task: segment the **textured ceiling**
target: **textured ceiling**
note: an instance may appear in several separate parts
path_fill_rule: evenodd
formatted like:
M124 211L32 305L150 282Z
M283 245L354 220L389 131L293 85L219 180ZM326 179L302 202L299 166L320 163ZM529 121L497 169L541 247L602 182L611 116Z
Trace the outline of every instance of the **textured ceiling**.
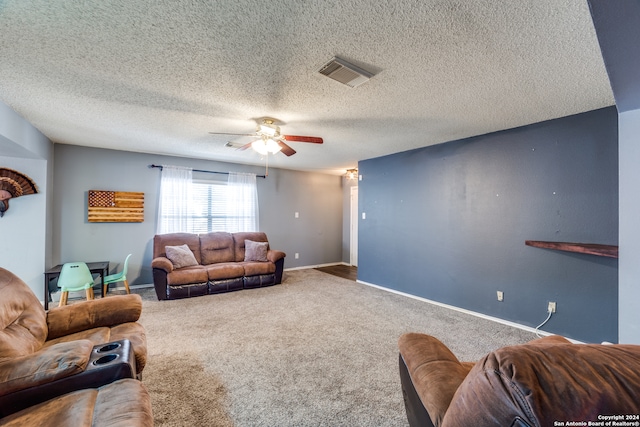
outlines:
M444 0L342 1L263 0L0 0L0 99L19 113L54 142L261 165L265 160L252 150L239 151L223 146L234 137L214 136L207 132L249 133L255 130L255 120L267 116L279 119L284 134L323 136L325 145L289 143L299 153L289 158L280 153L268 159L270 166L338 173L364 159L514 127L613 105L614 101L591 20L586 0ZM356 88L349 88L318 73L318 69L335 55L376 74L372 80Z

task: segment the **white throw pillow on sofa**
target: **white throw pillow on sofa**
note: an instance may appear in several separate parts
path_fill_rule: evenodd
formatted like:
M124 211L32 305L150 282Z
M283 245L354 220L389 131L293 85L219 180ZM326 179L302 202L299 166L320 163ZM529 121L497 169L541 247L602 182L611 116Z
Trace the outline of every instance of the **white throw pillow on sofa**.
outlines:
M245 240L245 257L244 261L253 261L264 262L268 261L267 257L268 247L268 242L257 242L249 240Z
M167 258L172 262L174 268L179 268L198 265L198 263L193 253L190 249L187 244L179 246L166 246L165 250Z

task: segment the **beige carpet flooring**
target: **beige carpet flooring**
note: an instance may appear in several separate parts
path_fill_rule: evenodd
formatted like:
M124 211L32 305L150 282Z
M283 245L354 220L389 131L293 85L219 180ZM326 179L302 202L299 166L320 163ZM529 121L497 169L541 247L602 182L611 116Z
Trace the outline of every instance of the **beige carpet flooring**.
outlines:
M149 355L142 379L151 395L156 426L407 426L398 372L397 338L404 332L415 331L431 334L444 341L461 360L476 360L488 352L501 346L522 343L534 338L531 333L384 291L311 269L285 272L283 284L271 287L171 301L157 301L152 290L140 290L144 300L141 322L146 327Z

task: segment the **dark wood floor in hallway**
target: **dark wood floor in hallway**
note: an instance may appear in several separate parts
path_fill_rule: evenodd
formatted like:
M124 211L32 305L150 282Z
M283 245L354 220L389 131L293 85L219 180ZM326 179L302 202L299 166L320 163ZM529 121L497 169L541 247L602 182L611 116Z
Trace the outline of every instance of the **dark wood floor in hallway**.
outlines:
M320 267L316 268L316 270L330 274L350 280L357 281L357 267L343 264L339 264L331 266L324 267Z

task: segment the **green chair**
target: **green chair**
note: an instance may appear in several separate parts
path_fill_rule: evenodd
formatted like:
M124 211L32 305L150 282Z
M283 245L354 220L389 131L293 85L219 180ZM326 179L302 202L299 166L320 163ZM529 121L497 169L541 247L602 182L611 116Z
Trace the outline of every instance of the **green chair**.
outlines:
M127 273L129 260L132 255L133 254L129 254L125 259L123 268L122 272L110 275L104 277L103 294L106 295L108 289L108 285L112 283L124 282L126 293L130 295L130 290L128 282L126 276Z
M86 263L82 262L74 262L70 263L65 263L62 268L58 281L58 286L61 290L61 294L59 306L63 306L67 304L69 291L76 291L85 290L86 294L87 300L93 300L94 296L93 287L94 283L94 279Z

